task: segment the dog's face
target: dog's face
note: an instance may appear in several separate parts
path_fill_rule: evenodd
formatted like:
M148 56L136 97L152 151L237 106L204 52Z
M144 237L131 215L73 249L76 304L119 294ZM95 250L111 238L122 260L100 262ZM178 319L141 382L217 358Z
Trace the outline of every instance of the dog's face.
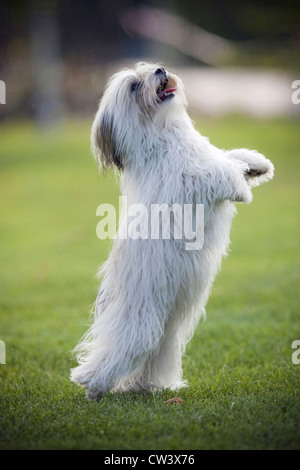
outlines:
M134 70L125 70L114 75L110 80L102 98L98 111L93 124L91 137L92 149L99 163L106 167L115 165L121 170L131 156L139 146L142 154L145 140L149 141L153 137L159 134L166 125L180 117L186 105L186 101L182 83L178 77L166 70L160 65L155 64L139 63Z

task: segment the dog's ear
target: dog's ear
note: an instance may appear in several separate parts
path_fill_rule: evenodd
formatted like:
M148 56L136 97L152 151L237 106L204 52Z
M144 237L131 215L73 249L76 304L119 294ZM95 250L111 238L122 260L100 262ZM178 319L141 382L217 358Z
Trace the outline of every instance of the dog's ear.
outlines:
M116 132L113 115L110 110L101 110L101 106L93 123L91 134L91 145L93 153L99 165L106 169L114 165L121 170L123 169L123 165L120 150L118 150L118 146L116 140Z

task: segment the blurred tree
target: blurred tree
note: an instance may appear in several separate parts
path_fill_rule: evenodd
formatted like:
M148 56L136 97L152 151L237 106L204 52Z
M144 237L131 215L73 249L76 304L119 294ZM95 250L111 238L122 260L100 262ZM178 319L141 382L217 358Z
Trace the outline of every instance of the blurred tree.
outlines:
M31 99L35 110L35 116L39 124L44 127L48 127L57 126L60 122L63 115L64 108L62 86L62 68L60 32L57 15L57 2L54 0L44 3L33 0L30 3L29 18L30 43L33 83L33 95Z

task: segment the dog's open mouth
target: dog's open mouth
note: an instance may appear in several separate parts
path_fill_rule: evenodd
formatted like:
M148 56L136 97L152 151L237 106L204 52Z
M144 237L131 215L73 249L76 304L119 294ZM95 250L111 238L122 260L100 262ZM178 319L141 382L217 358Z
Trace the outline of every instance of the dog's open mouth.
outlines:
M173 87L167 88L168 84L168 80L165 80L158 89L157 91L157 95L160 100L160 101L164 101L175 96L174 93L176 91L176 87Z

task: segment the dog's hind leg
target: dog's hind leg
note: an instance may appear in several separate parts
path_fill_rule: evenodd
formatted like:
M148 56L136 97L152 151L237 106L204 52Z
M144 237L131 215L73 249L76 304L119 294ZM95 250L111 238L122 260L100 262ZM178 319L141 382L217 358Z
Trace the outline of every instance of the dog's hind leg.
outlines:
M123 307L115 305L109 305L109 314L98 315L87 336L87 341L83 340L80 347L84 352L82 359L79 358L80 365L71 371L71 380L85 387L89 398L95 398L111 390L118 390L122 391L152 388L145 373L146 365L157 352L164 333L164 321L158 317L159 307L153 299L148 300L148 305L142 304L138 315L135 308L124 302Z
M158 351L151 359L148 365L149 373L149 383L153 388L158 389L169 388L173 390L179 389L186 386L187 382L183 380L182 361L182 347L179 336L178 327L174 321L170 320L166 327L164 336Z

